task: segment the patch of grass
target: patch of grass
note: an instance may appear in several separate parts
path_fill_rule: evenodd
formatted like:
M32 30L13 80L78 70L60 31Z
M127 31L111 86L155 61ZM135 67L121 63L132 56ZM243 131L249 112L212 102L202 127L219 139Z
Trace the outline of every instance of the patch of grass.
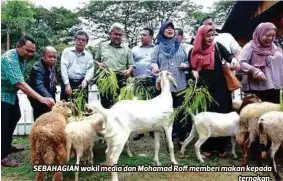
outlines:
M234 180L240 175L246 175L250 176L256 174L251 172L240 173L236 172L225 173L221 172L215 172L211 173L203 172L199 173L195 172L180 172L176 173L170 172L169 173L163 172L156 172L152 173L148 172L120 172L119 175L120 180L130 181L137 180L135 181L152 180L156 181L173 180L181 180L186 181L190 178L189 180L226 180ZM22 165L15 168L8 168L2 167L2 177L5 181L15 181L15 179L22 180L34 180L35 175L30 164L30 150L28 141L28 137L14 137L13 144L17 146L21 145L27 149L25 151L10 155L10 157L20 160ZM125 152L122 153L119 159L119 166L125 166L150 165L154 166L156 164L153 162L154 152L154 140L146 134L144 138L138 141L132 141L134 134L129 138L131 150L133 154L133 158L129 158ZM215 154L210 158L205 160L205 163L200 163L195 154L193 147L195 140L190 144L189 144L185 153L186 158L179 158L176 150L175 155L176 159L180 165L199 166L207 166L205 165L213 166L224 165L222 166L235 165L240 166L240 159L232 159L229 147L227 151L229 153L226 159L219 159ZM110 173L104 172L82 172L78 174L81 181L106 180L110 179ZM163 135L161 134L160 142L161 142L159 157L160 161L163 166L170 166L170 157L167 151L167 143ZM96 142L94 147L95 159L95 164L101 165L105 160L105 155L106 145ZM64 172L64 180L69 181L73 180L75 173L73 172ZM260 173L260 175L270 176L273 178L271 173ZM69 164L75 164L76 160L75 159L71 159ZM52 173L48 173L48 180L52 179ZM280 171L282 176L282 167L278 167L279 173ZM240 157L240 151L238 148L237 153ZM8 179L13 178L12 180Z

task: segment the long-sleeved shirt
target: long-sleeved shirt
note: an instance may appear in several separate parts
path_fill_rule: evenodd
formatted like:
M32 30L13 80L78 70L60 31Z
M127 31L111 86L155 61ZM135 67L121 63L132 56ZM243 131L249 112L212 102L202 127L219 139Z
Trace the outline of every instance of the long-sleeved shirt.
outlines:
M258 91L259 90L261 91L271 89L278 89L283 88L283 54L275 44L273 44L275 51L274 55L268 56L267 56L266 60L267 66L263 67L255 67L251 61L252 55L253 55L253 51L251 48L251 43L247 43L243 48L241 52L239 57L241 69L246 72L250 72L253 74L251 75L244 75L242 81L242 90L245 91L254 90ZM251 78L254 77L259 71L262 71L267 79L275 83L275 84L272 83L266 80L258 80Z
M170 58L161 53L158 45L156 45L153 50L152 57L152 61L150 66L152 67L157 65L161 70L166 70L170 72L173 76L177 84L179 90L183 90L186 88L187 84L185 72L179 69L178 66L180 66L182 62L183 63L188 65L188 61L187 54L184 48L180 44L179 48L174 55ZM178 92L178 91L172 84L171 86L171 91L174 92Z
M64 49L64 50L61 57L61 71L62 79L65 85L69 83L69 79L85 79L88 81L92 79L94 75L94 65L93 56L86 50L80 53L76 52L75 47L71 47Z

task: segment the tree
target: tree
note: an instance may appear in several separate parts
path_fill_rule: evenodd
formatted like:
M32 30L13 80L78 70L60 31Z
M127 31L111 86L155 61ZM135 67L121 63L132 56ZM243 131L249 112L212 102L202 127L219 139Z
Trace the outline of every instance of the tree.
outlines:
M125 33L125 37L131 47L137 43L138 34L143 27L150 27L155 30L159 27L161 23L173 18L175 13L184 2L182 1L90 1L90 3L85 5L85 7L80 9L78 13L85 19L89 22L85 23L89 27L93 27L91 30L96 38L108 39L108 32L110 28L113 23L118 22L124 25Z
M236 1L229 1L225 0L221 0L219 1L214 3L213 6L213 12L212 10L211 14L214 18L215 23L219 25L222 25L225 21L227 17L231 11Z
M31 7L29 3L25 1L3 1L1 5L1 22L3 26L4 24L4 30L6 33L6 50L10 49L10 35L12 30L14 29L24 31L27 25L27 24L31 22L33 18L33 12Z

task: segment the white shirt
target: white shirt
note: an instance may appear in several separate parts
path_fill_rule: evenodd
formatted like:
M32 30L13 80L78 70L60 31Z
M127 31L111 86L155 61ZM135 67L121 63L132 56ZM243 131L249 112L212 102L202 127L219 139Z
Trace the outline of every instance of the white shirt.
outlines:
M221 43L229 52L230 53L234 55L235 55L238 50L241 50L241 48L237 41L234 38L231 34L227 33L220 33L216 35L215 36L215 41Z

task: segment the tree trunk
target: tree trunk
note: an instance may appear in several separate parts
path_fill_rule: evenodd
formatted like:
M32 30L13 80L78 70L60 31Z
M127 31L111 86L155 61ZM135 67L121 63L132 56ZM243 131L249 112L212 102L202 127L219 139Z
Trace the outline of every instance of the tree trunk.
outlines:
M8 25L7 28L7 36L6 49L9 50L10 48L10 30Z

